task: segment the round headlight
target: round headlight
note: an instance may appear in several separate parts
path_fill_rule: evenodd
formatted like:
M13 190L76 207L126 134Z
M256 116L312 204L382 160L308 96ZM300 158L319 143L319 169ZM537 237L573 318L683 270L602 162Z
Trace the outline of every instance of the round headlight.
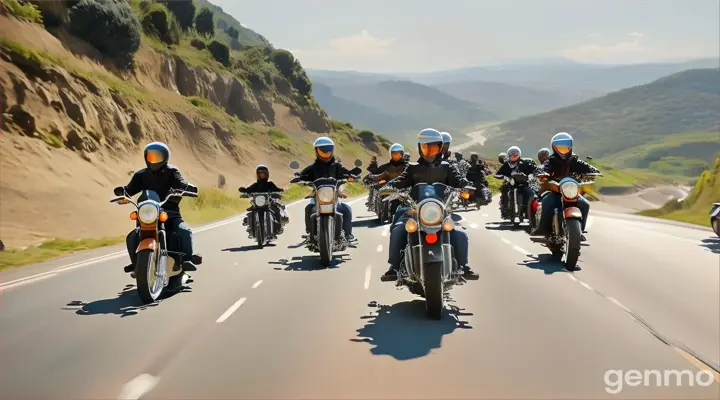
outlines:
M265 206L267 201L265 196L256 196L254 199L255 204L257 207L261 207Z
M335 192L333 188L329 187L323 187L318 190L317 195L320 202L325 203L330 203L334 202L334 197Z
M560 187L560 189L562 193L565 197L569 199L573 199L577 197L579 192L579 187L577 183L575 182L570 181L563 183Z
M138 213L138 217L141 222L147 224L151 224L156 222L158 217L159 212L158 207L152 204L145 204L139 208Z
M421 222L425 225L431 226L440 224L443 216L443 211L442 207L438 204L434 202L429 202L431 203L427 203L421 207L419 214Z

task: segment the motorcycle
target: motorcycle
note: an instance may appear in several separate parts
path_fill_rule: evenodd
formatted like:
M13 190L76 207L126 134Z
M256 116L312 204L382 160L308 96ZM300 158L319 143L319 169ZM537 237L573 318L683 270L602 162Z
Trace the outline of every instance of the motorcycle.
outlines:
M310 203L316 206L311 216L313 230L306 241L306 247L312 252L320 254L320 261L323 266L328 267L332 261L334 252L345 250L349 244L343 229L343 215L337 211L337 207L341 202L341 197L347 197L340 193L339 187L347 182L353 182L359 177L355 176L350 176L346 179L321 178L311 182L297 182L299 184L311 187L315 191L310 199ZM289 165L291 169L298 169L300 164L294 161ZM359 160L355 160L355 166L360 167L363 163ZM358 167L353 172L361 172Z
M507 207L511 213L506 219L511 220L517 227L526 219L530 220L533 215L534 204L537 204L537 200L533 197L527 199L523 199L523 194L520 188L525 187L530 187L530 183L532 175L529 176L525 174L514 171L510 177L503 177L506 182L508 182L511 188L509 192Z
M377 215L379 224L383 224L386 222L391 222L395 214L401 203L397 200L384 201L387 199L388 194L380 192L379 188L386 183L385 179L378 182L378 193L375 197L375 204L374 208Z
M187 278L182 263L183 253L175 251L179 246L179 239L174 232L168 235L164 224L169 218L168 212L163 209L164 204L173 198L182 197L198 197L197 193L180 190L171 191L163 202L157 193L151 190L144 190L136 203L126 194L113 199L109 202L122 205L131 204L137 209L130 214L130 220L138 221L140 242L136 250L135 277L139 296L145 305L157 301L166 289L174 290L186 283ZM197 265L202 264L202 257L198 254L192 254L192 262Z
M277 239L276 224L281 222L275 220L274 215L271 209L273 205L281 195L278 193L256 193L248 194L242 193L240 197L247 198L251 198L251 206L249 210L248 224L252 224L252 228L249 228L249 232L257 242L258 248L262 249L264 245L269 244L272 240Z
M417 184L412 189L412 196L402 192L394 191L386 197L385 201L399 200L410 205L410 217L405 224L408 240L398 274L397 286L406 286L411 293L424 297L428 316L434 319L440 319L444 307L445 293L455 285L465 283L463 273L454 256L454 251L451 244L450 233L456 227L449 210L452 199L453 189L441 183ZM475 190L471 186L466 190ZM416 203L415 198L419 199Z
M717 236L720 237L720 202L716 202L711 210L710 215L710 224Z
M548 175L540 175L539 179L549 184L549 191L561 194L561 208L553 210L552 230L545 238L530 237L533 242L540 243L549 249L554 257L559 258L569 272L574 270L580 255L582 231L582 213L576 205L578 198L583 192L583 187L591 185L595 182L591 180L581 182L568 176L559 181L548 179ZM542 214L542 205L537 204L537 216ZM587 174L586 177L603 176L600 174ZM551 192L545 195L552 195Z

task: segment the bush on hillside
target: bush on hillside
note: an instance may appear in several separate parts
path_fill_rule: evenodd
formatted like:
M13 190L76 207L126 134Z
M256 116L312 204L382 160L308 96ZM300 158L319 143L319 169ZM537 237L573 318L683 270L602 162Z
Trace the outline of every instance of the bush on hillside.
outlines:
M159 3L155 3L150 8L146 15L143 18L142 24L145 32L149 35L156 37L167 44L179 44L182 32L180 26L174 15L171 14L166 7Z
M277 49L272 52L270 58L282 75L289 80L291 80L295 66L295 60L293 55L289 51L282 49Z
M188 31L192 27L195 16L196 8L192 0L163 0L162 2L167 8L176 18L180 27L184 31Z
M230 51L228 47L224 44L214 39L207 47L210 52L216 60L226 66L230 66Z
M227 29L225 31L232 39L236 40L239 38L239 34L240 32L235 28L231 26Z
M312 91L312 85L311 81L302 67L299 62L295 59L293 74L290 80L293 86L298 92L304 96L309 96Z
M193 47L199 50L203 50L207 48L207 46L205 42L199 39L195 38L193 38L190 43Z
M19 2L18 0L3 0L0 5L17 18L28 22L42 24L43 22L43 16L39 8L35 4L23 2Z
M125 67L132 64L134 53L139 49L141 36L141 27L139 21L126 1L118 0L106 0L102 2L94 0L81 0L70 9L70 29L72 34L87 41L104 54L111 58L121 66Z
M210 37L214 36L214 14L207 8L203 8L200 12L195 18L195 27L197 32L202 35L206 37Z

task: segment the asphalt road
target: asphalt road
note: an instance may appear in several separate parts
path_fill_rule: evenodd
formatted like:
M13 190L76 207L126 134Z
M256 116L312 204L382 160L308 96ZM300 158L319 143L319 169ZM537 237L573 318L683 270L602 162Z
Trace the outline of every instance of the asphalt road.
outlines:
M716 367L720 360L720 242L708 231L604 212L592 216L579 270L571 275L547 258L545 248L530 242L526 234L500 226L496 202L481 211L461 213L471 244L471 261L481 278L453 289L447 315L440 322L426 319L422 300L379 279L386 268L387 227L377 227L361 201L354 202L357 248L348 249L334 269L316 269L317 257L298 245L302 228L302 204L289 206L292 221L275 246L256 251L237 219L196 233L196 246L205 258L190 289L148 307L141 307L131 279L121 271L126 261L122 253L103 259L123 248L106 249L0 273L0 397L9 399L110 398L197 399L433 398L444 399L477 398L679 398L720 399L720 375L701 372L702 361ZM634 387L636 377L622 375L631 370L650 371L649 380ZM671 370L689 371L681 379L664 373Z

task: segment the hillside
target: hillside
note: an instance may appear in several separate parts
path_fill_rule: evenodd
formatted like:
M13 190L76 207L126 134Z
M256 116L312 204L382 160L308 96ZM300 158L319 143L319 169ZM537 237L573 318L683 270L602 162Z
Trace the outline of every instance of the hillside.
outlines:
M680 157L707 163L712 161L713 155L707 148L717 149L720 137L720 70L714 69L690 70L665 77L648 84L618 91L594 100L549 112L504 123L499 127L500 133L491 137L486 144L492 149L505 149L514 143L519 143L527 151L535 151L539 148L548 146L550 137L557 132L566 131L572 134L576 140L576 150L582 154L596 157L611 157L630 151L636 152L640 158L624 157L615 157L621 166L648 167L654 162L665 161L677 164L680 160L672 157ZM665 144L660 152L641 150L663 139ZM694 139L683 139L690 132Z
M128 230L127 209L106 204L113 187L127 182L132 171L143 167L141 147L154 140L166 141L172 149L171 163L178 165L187 179L201 187L201 199L182 202L193 222L236 213L245 206L237 200L236 188L254 179L254 167L261 162L270 166L274 180L283 187L291 175L289 161L311 162L313 154L311 142L320 134L332 136L338 144L338 155L348 161L360 156L364 159L389 147L389 142L367 131L359 132L347 124L329 119L313 98L303 69L287 51L251 47L229 54L210 35L200 36L191 31L177 32L174 38L149 16L166 15L156 21L177 22L160 3L132 2L132 10L122 1L81 0L76 8L68 9L66 1L42 1L42 15L30 4L2 0L0 7L0 103L3 112L0 127L0 199L0 237L7 247L30 245L53 238L89 238L121 235ZM102 31L88 31L87 10L93 23L106 24L107 29L124 29L125 36L111 36L112 47L103 46ZM51 210L52 218L37 218Z
M709 213L714 202L720 201L720 153L717 153L712 166L702 173L699 178L692 191L683 202L671 201L661 208L656 210L649 210L639 213L644 215L688 222L706 226L709 226Z
M437 89L408 81L394 81L390 80L364 84L338 85L325 85L331 89L331 97L318 96L319 105L330 110L335 118L350 120L357 124L382 132L395 140L402 140L406 134L413 134L424 127L433 126L452 132L468 128L479 122L497 120L498 116L494 113L485 110L470 102L456 98ZM324 84L320 81L315 81L315 85ZM342 99L338 105L336 98ZM355 108L355 104L360 105L360 109Z
M480 108L494 112L504 119L515 118L547 111L585 101L604 94L600 92L578 92L555 90L544 90L497 82L471 81L456 81L434 85L434 87L457 98L477 104Z
M234 18L223 11L221 7L213 4L205 0L194 0L198 12L203 7L207 7L215 14L214 23L216 30L215 38L219 40L235 50L239 50L242 46L249 46L272 47L272 45L266 38L250 29L247 28ZM235 40L228 35L227 30L231 27L239 31L238 39Z

